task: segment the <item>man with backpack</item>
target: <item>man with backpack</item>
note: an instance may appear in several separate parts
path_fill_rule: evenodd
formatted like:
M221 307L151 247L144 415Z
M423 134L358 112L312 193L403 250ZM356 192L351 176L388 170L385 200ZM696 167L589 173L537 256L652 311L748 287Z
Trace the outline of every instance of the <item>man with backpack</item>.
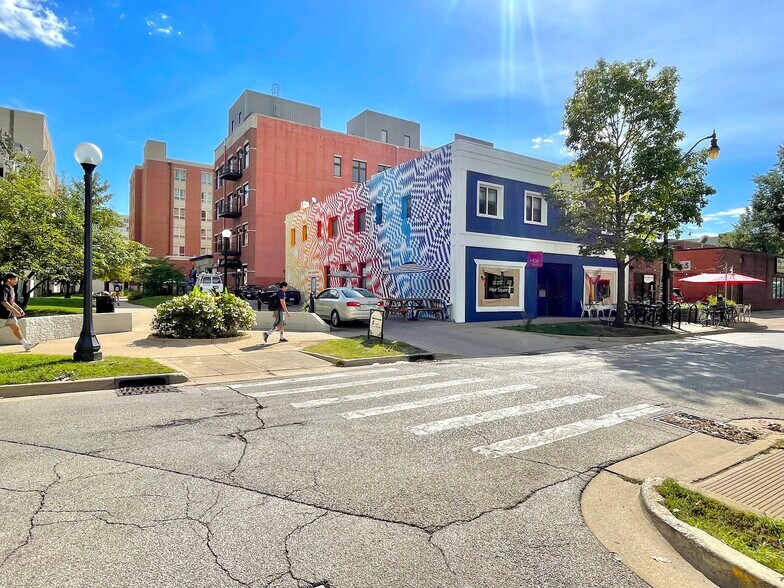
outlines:
M24 310L16 304L15 289L18 282L18 275L9 272L5 274L2 286L2 297L0 300L0 326L8 326L23 346L25 351L29 351L38 344L36 342L30 342L23 337L17 320L25 316Z
M280 283L278 290L268 304L268 310L274 311L274 319L272 327L269 331L263 333L263 337L264 343L267 343L269 336L277 329L280 333L280 342L287 342L284 336L285 320L284 314L289 317L290 315L286 305L285 294L287 287L286 281Z

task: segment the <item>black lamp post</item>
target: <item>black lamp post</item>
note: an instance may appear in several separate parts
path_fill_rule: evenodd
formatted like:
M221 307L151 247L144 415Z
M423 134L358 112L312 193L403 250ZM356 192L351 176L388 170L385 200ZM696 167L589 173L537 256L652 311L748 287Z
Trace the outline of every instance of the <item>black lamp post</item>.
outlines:
M95 145L90 143L81 143L76 148L74 153L76 160L82 167L84 171L85 199L84 238L84 276L83 299L83 320L82 329L73 356L73 361L96 361L102 359L101 347L94 331L92 309L92 281L93 277L92 266L92 173L102 160L101 150Z
M230 244L230 240L232 233L230 229L224 229L221 234L223 238L223 256L224 276L223 283L224 289L228 289L227 276L227 266L228 252Z
M669 256L666 257L663 264L662 287L662 302L664 303L663 312L663 323L667 318L667 306L671 301L669 280L670 276L670 271ZM718 144L715 129L712 134L702 138L695 143L686 153L683 157L684 161L700 143L709 139L711 140L710 146L708 150L709 159L716 159L719 154L720 148ZM664 232L663 245L668 248L669 243L668 236L668 232Z

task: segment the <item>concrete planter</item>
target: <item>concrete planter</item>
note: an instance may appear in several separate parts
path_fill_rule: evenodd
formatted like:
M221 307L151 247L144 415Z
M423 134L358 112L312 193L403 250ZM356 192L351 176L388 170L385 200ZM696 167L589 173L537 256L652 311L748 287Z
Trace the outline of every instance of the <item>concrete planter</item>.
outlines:
M290 317L286 317L286 330L293 332L329 332L331 327L315 314L300 312L292 312ZM273 326L273 311L256 311L257 323L253 330L268 330Z
M26 317L19 320L20 329L28 340L40 342L50 340L78 337L81 331L83 314L69 314L38 317ZM132 313L124 312L93 314L93 321L96 334L102 334L132 331ZM0 345L19 344L9 328L1 328L0 333Z

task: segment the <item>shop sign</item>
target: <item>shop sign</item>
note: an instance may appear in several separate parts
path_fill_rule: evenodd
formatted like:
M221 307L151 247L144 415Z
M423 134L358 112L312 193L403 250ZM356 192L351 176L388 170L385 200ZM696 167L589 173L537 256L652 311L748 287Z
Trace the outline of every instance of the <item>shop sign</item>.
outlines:
M367 338L373 337L378 338L383 342L384 312L379 310L372 310L370 314L370 320L369 322Z
M528 261L529 267L534 268L543 268L543 252L529 252Z
M682 260L681 262L680 260L681 270L684 271L689 271L692 269L690 260Z
M656 277L652 274L644 274L643 277L643 282L647 284L648 283L653 283Z

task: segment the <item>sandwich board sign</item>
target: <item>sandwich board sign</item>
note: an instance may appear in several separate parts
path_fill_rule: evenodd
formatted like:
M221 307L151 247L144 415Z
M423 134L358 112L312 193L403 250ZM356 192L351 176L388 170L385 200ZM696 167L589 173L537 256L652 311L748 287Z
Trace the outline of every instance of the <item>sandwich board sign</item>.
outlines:
M378 310L371 310L367 337L368 339L372 337L379 338L383 343L384 311Z

